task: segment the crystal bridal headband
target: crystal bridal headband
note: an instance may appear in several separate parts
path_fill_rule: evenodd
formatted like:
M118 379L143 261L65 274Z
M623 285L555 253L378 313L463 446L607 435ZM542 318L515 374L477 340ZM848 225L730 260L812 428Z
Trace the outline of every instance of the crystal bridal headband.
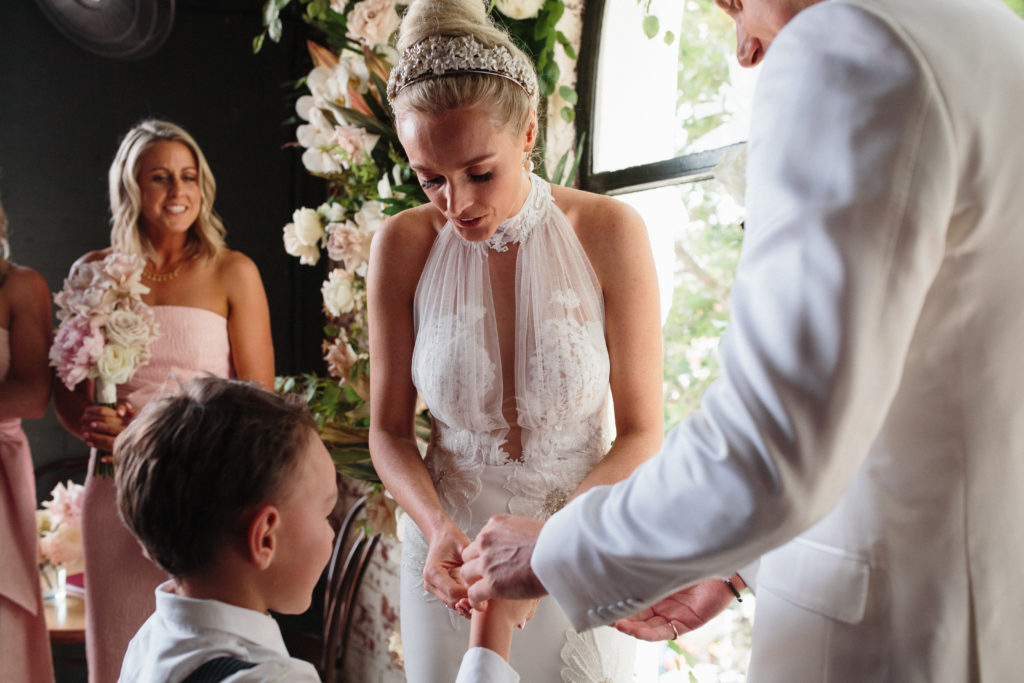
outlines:
M536 75L531 64L504 46L499 45L488 47L477 41L471 36L432 36L414 44L402 52L397 65L392 69L387 86L387 97L391 102L405 88L414 83L455 73L475 73L499 76L517 83L532 99L537 91Z

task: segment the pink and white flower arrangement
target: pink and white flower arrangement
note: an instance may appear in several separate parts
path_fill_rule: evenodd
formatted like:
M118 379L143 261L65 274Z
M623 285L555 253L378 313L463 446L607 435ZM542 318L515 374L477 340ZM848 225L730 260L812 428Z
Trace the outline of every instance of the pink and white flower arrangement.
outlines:
M136 369L148 361L150 345L158 333L152 310L140 297L150 289L140 282L145 262L137 256L113 252L101 261L77 263L65 280L63 288L54 298L60 323L49 356L59 378L71 391L84 379L96 379L115 386L130 380Z
M42 509L38 510L36 515L38 542L38 560L41 570L48 566L63 567L68 575L82 572L82 547L81 524L84 487L69 480L66 484L60 482L51 492L51 499L42 503Z
M102 260L76 263L65 280L62 290L54 296L59 326L49 353L50 363L55 369L59 378L70 391L86 378L95 380L96 402L105 405L116 404L116 387L129 381L137 369L149 361L151 344L159 335L152 309L140 298L150 290L141 281L145 260L135 255L112 252ZM97 462L97 474L112 475L109 464Z

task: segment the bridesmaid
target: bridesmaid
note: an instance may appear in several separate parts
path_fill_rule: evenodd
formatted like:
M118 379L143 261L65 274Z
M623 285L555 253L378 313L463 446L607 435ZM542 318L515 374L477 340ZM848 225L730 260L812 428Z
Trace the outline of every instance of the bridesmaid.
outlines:
M49 291L45 281L36 271L8 262L7 220L0 205L0 546L4 547L0 555L0 681L16 681L28 683L53 682L54 674L41 597L36 545L37 541L35 516L36 502L33 466L28 442L20 424L21 418L40 418L49 403L51 382L47 356L51 335L51 311Z
M124 138L109 171L109 195L112 220L111 247L83 255L82 261L101 260L112 250L136 254L146 259L143 281L151 290L143 299L153 307L160 335L151 348L151 359L129 383L119 387L117 409L91 405L92 382L82 382L73 394L58 383L55 396L58 413L65 427L92 447L83 510L87 634L86 639L90 683L116 682L124 653L131 638L154 609L154 589L167 577L146 558L117 515L113 479L92 476L98 451L111 452L114 438L137 411L154 398L174 392L181 383L205 373L257 381L269 389L273 388L274 366L268 306L260 275L249 257L225 247L223 224L213 208L216 181L196 141L176 124L149 119L132 128Z

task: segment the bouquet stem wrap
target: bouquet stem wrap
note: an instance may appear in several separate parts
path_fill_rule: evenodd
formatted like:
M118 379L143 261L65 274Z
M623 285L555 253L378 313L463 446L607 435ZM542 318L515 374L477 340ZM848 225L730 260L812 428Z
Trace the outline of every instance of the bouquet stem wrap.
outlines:
M117 395L117 385L101 377L97 377L94 382L94 402L98 405L116 409ZM106 460L112 453L104 451L98 451L96 457L93 473L95 477L112 478L114 474L113 463Z

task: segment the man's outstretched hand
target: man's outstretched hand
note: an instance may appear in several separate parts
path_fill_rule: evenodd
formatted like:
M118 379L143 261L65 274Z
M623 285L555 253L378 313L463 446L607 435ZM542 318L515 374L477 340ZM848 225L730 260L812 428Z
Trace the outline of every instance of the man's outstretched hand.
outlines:
M700 627L727 607L735 596L722 579L708 579L683 589L667 597L650 607L632 616L615 622L613 626L624 633L643 640L654 641L673 640L682 634Z
M490 519L471 544L463 550L462 580L468 585L469 601L474 608L481 609L490 598L522 599L541 597L547 593L529 564L543 522L509 515L497 515Z

